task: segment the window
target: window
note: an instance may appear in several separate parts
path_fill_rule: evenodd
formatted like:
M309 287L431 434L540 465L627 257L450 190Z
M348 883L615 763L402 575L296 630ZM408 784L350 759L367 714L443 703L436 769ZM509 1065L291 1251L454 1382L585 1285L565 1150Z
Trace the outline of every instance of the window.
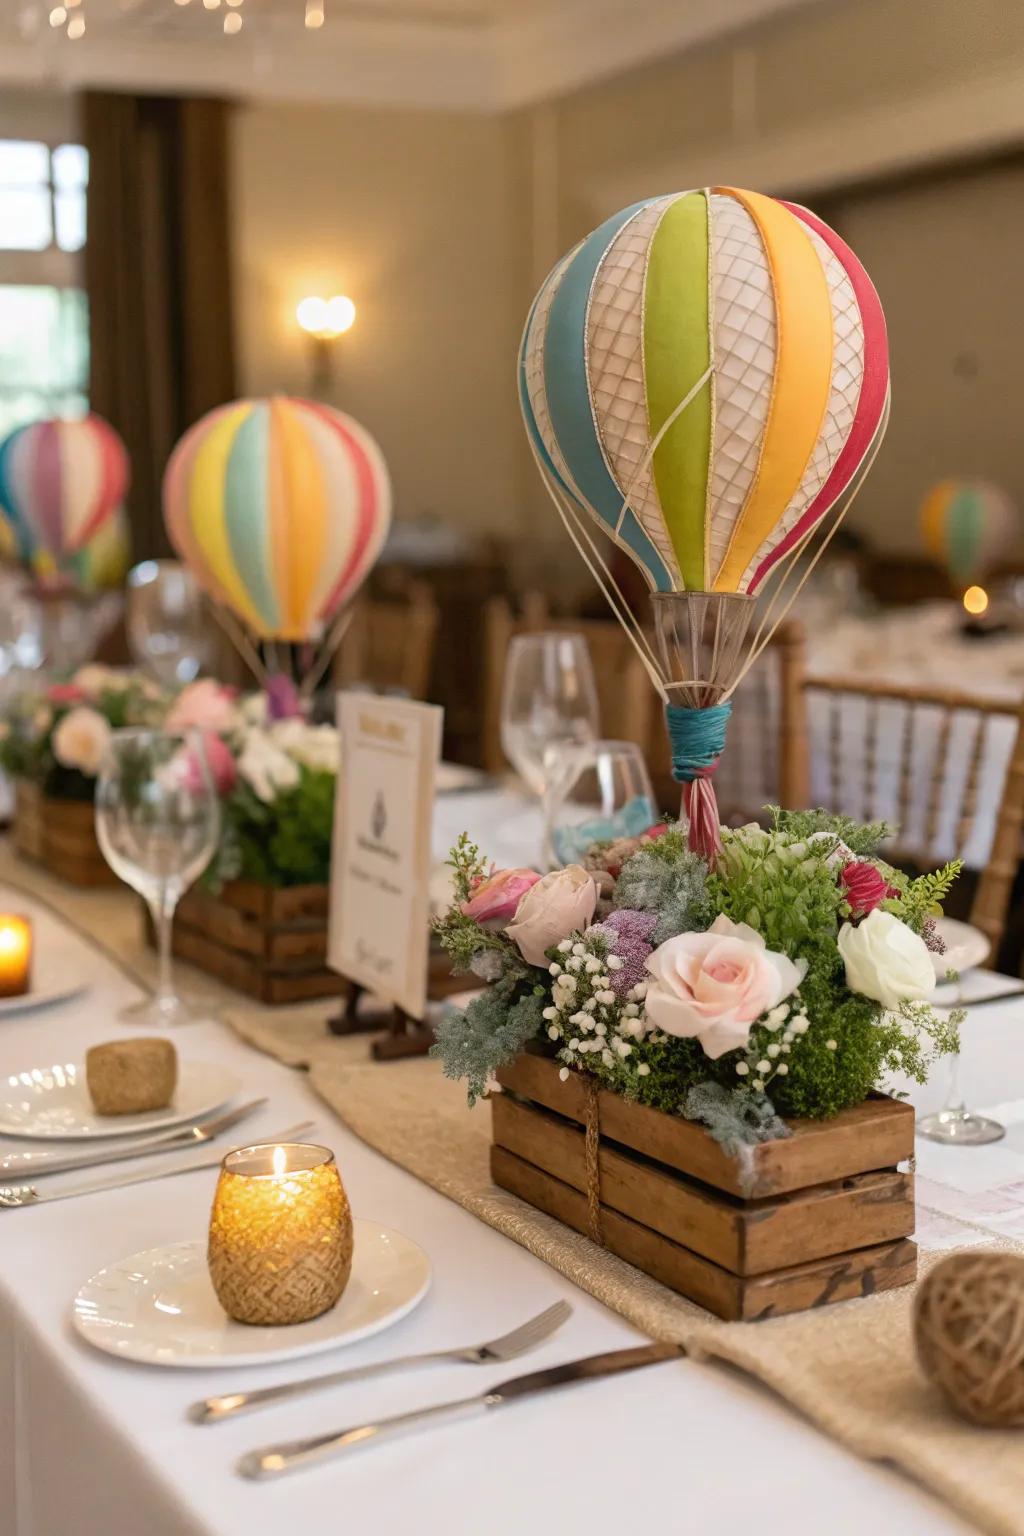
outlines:
M37 141L0 139L0 438L24 422L55 414L82 415L88 408L88 317L86 297L80 285L80 253L85 245L88 156L84 147L73 143L49 144Z

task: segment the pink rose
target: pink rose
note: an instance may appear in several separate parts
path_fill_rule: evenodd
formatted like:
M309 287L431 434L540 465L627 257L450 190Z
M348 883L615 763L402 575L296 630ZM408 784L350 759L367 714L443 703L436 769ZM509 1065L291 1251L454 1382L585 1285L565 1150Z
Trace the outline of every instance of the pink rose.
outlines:
M234 789L238 775L237 765L234 756L224 741L213 732L203 732L202 743L207 765L217 793L222 796L229 794ZM202 769L194 750L190 748L187 752L184 781L188 788L195 792L202 788L203 778Z
M898 895L898 891L890 885L877 867L865 861L852 860L844 864L840 872L840 882L853 917L857 918L865 916L874 910L888 897Z
M470 899L461 905L462 914L481 922L504 922L513 917L525 892L541 879L538 873L526 868L497 871L479 881L473 889Z
M657 1028L676 1037L697 1037L707 1055L713 1059L748 1044L751 1024L795 991L806 972L806 962L795 963L781 953L768 951L764 938L747 924L736 924L721 914L706 933L686 933L665 941L645 962L652 978L646 994L646 1015Z
M230 730L236 724L236 713L233 690L224 687L212 679L201 679L186 686L178 696L167 715L165 729L172 732L190 729L218 732Z
M47 689L46 696L49 701L56 705L72 705L85 701L86 695L83 689L75 683L53 684Z
M513 939L528 964L545 967L548 963L546 951L573 933L584 929L591 923L598 897L598 888L592 875L580 865L574 864L545 875L528 889L520 901L513 921L506 929L507 936Z

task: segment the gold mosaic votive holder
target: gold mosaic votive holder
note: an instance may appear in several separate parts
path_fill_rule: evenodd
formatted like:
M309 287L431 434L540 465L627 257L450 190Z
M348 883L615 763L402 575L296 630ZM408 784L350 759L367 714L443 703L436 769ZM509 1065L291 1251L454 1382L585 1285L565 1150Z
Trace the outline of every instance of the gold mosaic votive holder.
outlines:
M216 1295L226 1313L239 1322L264 1326L289 1325L313 1319L337 1304L350 1276L353 1251L353 1226L349 1203L331 1151L323 1146L295 1144L266 1144L234 1150L223 1161L211 1213L208 1247L209 1271Z

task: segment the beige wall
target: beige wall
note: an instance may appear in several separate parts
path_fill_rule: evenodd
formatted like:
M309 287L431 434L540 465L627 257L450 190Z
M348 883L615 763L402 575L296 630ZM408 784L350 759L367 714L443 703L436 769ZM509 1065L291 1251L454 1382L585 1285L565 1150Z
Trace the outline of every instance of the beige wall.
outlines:
M392 472L399 515L440 512L467 531L504 531L516 523L523 471L514 388L514 357L522 315L526 248L521 221L522 175L515 124L502 117L266 104L238 108L233 139L240 386L246 393L310 392L309 358L295 319L295 302L307 293L348 293L358 306L356 325L339 345L334 403L350 411L378 438Z

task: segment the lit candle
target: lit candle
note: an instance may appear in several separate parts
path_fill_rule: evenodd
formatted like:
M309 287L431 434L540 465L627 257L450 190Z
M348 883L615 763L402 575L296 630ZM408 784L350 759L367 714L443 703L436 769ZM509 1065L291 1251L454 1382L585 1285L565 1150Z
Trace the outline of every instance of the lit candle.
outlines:
M223 1161L213 1205L209 1230L208 1261L213 1287L224 1310L237 1321L259 1325L281 1325L306 1321L326 1311L338 1302L350 1275L353 1247L352 1213L331 1150L319 1146L288 1144L280 1146L260 1145L234 1150Z
M9 997L21 995L29 991L32 953L32 928L28 919L17 915L1 915L0 920L0 996Z

